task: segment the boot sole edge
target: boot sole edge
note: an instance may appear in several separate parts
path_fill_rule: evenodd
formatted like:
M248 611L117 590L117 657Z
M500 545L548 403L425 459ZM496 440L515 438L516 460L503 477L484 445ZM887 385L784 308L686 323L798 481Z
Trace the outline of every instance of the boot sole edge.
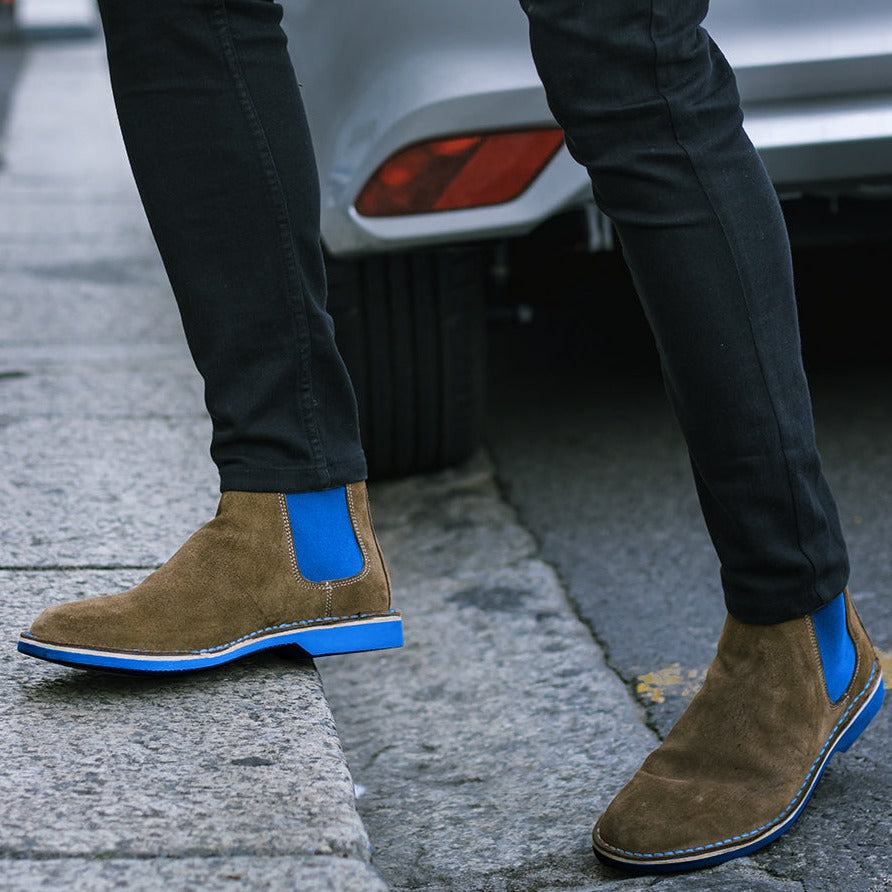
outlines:
M401 615L396 613L388 615L363 618L348 622L277 631L251 637L224 648L179 654L146 654L50 644L22 635L18 642L18 651L26 655L78 669L94 669L141 674L160 674L196 671L216 667L264 650L286 647L299 649L309 658L340 654L371 651L400 647L404 643Z

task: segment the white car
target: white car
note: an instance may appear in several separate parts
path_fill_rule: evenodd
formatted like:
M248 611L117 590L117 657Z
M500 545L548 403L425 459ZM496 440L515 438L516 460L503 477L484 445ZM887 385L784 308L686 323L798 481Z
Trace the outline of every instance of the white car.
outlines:
M285 0L285 24L313 135L322 189L322 237L329 268L330 305L340 344L357 389L365 443L373 476L387 476L441 467L466 457L477 445L484 400L484 315L487 275L495 247L557 216L575 214L589 250L612 249L611 228L594 207L587 173L567 154L530 57L526 19L516 0L468 0L444 4L430 0ZM745 125L782 197L856 195L892 198L892 1L862 0L846 5L830 0L715 0L705 24L735 68L744 105Z

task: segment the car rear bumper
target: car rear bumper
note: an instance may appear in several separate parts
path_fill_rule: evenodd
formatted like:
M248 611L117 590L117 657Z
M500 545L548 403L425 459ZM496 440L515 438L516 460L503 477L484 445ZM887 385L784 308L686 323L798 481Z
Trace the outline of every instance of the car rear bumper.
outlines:
M514 0L419 6L415 0L353 5L348 23L340 5L295 0L288 15L290 44L301 81L318 161L322 195L322 238L334 256L360 255L436 244L492 239L527 233L552 216L593 201L587 174L562 148L525 193L508 203L473 209L390 217L363 217L353 206L367 180L388 157L412 144L437 137L554 126L530 53L525 20ZM780 194L889 196L892 182L892 51L887 24L892 23L886 0L865 0L857 17L840 10L832 0L810 0L808 21L795 3L755 0L748 5L716 5L707 22L737 73L748 132Z
M892 94L856 99L838 97L794 103L755 103L744 106L746 129L781 195L846 195L892 198ZM323 209L322 230L326 247L335 255L365 254L427 245L507 237L527 233L548 218L592 201L588 175L563 148L526 192L509 203L475 209L405 216L370 218L359 215L352 203L362 184L360 176L341 192L341 201L328 201Z
M863 97L829 97L791 103L772 103L745 105L745 128L759 151L776 186L781 192L791 190L844 193L867 192L884 184L887 189L892 189L892 93Z

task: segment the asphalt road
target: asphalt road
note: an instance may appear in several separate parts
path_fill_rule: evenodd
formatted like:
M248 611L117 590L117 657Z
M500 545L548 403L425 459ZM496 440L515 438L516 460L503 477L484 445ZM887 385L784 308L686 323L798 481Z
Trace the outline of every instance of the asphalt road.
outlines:
M557 570L577 613L602 647L609 663L645 709L650 727L665 735L701 681L724 617L716 560L698 509L683 444L663 393L653 343L621 264L616 257L540 257L517 268L508 292L537 303L531 324L495 327L490 336L490 406L488 444L503 492L537 540L542 558ZM825 468L838 500L853 562L851 585L861 612L888 665L892 645L892 354L882 318L888 244L796 250L795 255L805 353ZM892 725L892 713L887 709L848 757L832 767L799 827L755 860L773 876L799 882L807 889L871 889L892 873L890 848L892 781L885 748Z

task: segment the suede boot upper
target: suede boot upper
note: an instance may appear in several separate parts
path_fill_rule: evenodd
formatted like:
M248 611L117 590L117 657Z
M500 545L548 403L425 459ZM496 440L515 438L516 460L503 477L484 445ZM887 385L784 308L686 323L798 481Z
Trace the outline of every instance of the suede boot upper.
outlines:
M797 815L831 751L877 689L881 672L876 654L846 592L848 627L856 652L855 670L841 697L833 703L828 694L812 617L766 626L748 625L728 616L703 687L662 744L614 799L593 830L595 852L632 865L682 864L685 858L703 858L744 847L770 835Z
M333 624L347 620L386 615L391 611L389 579L371 523L365 484L359 483L346 487L349 512L363 560L360 572L348 578L312 583L300 575L283 494L224 491L215 518L195 533L163 566L130 591L66 603L46 609L35 620L26 637L49 644L141 654L193 653L229 647L234 643L278 629Z

